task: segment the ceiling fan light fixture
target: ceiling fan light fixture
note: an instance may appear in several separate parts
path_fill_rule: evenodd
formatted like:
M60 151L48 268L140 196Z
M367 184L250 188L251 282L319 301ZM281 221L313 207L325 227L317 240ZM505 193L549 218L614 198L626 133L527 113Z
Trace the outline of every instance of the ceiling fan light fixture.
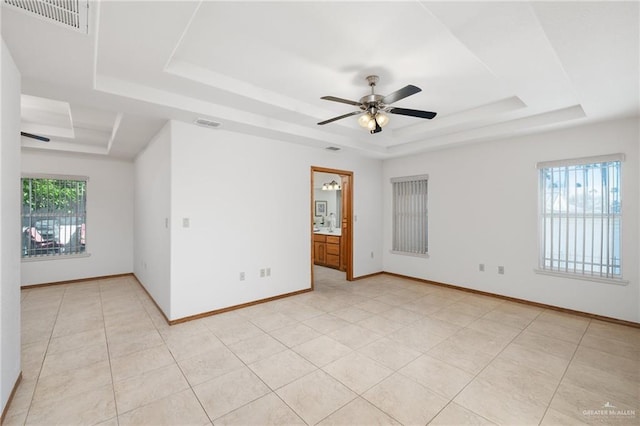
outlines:
M369 122L368 121L367 128L370 130L374 130L377 126L378 128L378 124L375 119L372 118Z
M378 113L376 116L376 121L380 127L385 127L389 122L389 117L385 114L382 112L378 112Z
M372 120L372 118L369 113L365 113L358 118L358 123L361 127L366 128L370 127L369 126L369 124Z

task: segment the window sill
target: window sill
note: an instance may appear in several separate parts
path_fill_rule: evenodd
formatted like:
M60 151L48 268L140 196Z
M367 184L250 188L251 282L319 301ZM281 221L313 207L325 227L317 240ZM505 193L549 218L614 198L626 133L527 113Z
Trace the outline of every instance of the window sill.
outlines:
M392 254L407 256L412 257L425 258L429 258L429 254L428 253L422 254L406 252L390 250L389 252Z
M26 263L43 261L60 260L65 259L69 259L86 258L92 255L89 253L81 253L79 254L71 254L67 255L63 254L57 255L47 255L25 258L21 258L21 262Z
M538 274L545 275L553 276L563 278L575 279L579 280L597 282L601 283L618 285L625 286L629 284L629 281L621 279L600 277L596 276L582 275L575 274L562 272L545 270L535 268L534 272Z

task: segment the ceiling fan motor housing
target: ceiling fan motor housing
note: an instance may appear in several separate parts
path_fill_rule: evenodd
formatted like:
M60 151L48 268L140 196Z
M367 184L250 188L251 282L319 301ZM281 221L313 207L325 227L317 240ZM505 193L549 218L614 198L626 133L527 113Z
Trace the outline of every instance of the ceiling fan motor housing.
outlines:
M376 94L370 94L360 98L359 102L362 104L367 105L374 105L381 104L382 100L384 97L382 95Z

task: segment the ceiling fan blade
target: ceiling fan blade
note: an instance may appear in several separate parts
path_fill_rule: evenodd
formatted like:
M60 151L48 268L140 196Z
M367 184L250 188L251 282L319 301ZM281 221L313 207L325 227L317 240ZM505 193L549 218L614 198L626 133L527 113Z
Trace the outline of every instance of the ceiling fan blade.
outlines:
M428 111L400 108L390 108L387 112L395 114L415 117L427 119L431 119L435 117L438 113Z
M364 111L356 111L349 113L339 116L333 118L317 123L318 125L322 125L330 123L347 117L359 114L360 114Z
M51 139L43 136L42 136L24 132L21 132L21 136L22 136L34 139L45 142L49 142L50 140Z
M390 94L386 96L382 99L382 103L388 105L402 99L417 93L421 91L421 89L415 86L411 85L407 85L399 90Z
M347 104L355 106L359 106L362 104L359 102L350 100L336 97L332 96L322 96L321 99L333 101Z

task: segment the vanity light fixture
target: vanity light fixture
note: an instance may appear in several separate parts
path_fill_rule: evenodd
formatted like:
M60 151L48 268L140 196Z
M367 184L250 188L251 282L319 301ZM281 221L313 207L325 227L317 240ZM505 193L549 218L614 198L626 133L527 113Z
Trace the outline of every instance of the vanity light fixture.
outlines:
M322 187L322 190L341 190L341 186L334 180L332 182L328 183L324 183Z

